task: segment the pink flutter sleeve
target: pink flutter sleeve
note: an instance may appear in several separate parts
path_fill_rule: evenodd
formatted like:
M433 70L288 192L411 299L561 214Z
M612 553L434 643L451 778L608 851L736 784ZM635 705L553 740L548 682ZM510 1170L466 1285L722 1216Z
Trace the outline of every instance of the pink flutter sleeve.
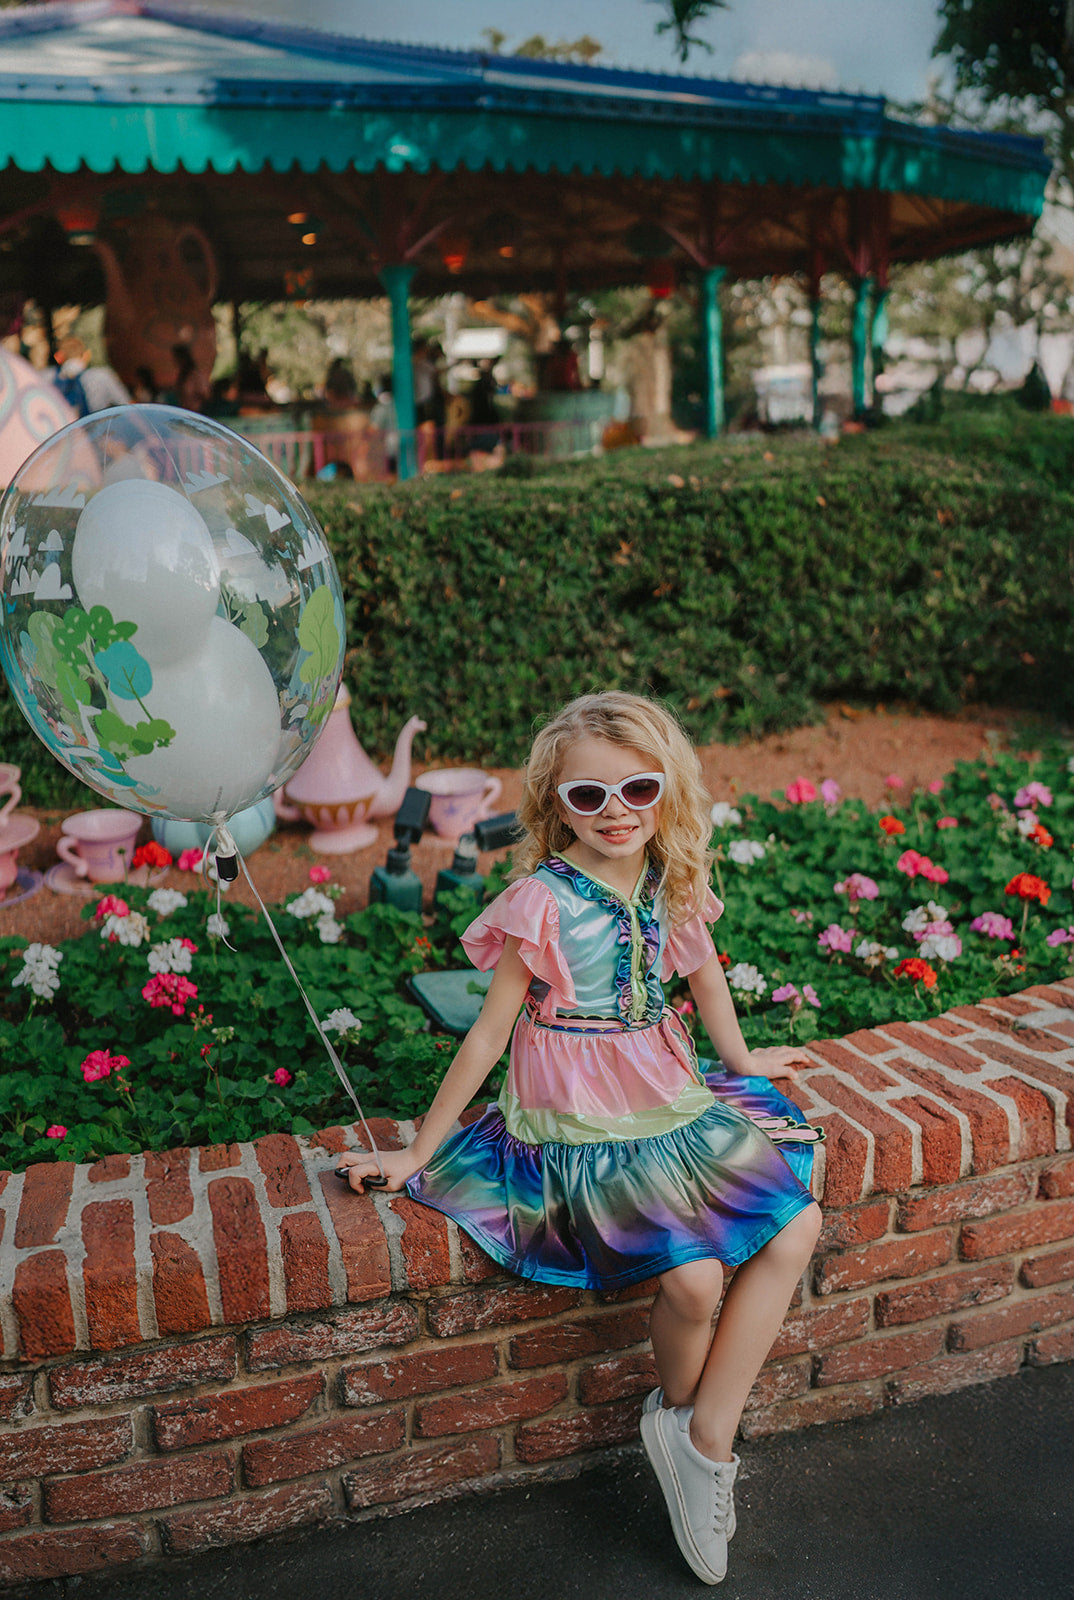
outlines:
M554 896L549 888L534 878L523 878L508 886L469 926L460 937L467 954L479 970L486 971L496 965L509 935L518 939L521 959L532 975L550 987L541 1005L542 1016L552 1017L556 1007L569 1008L577 1004L572 979L559 947L559 910Z
M711 889L707 889L701 911L684 924L673 926L669 933L663 956L661 977L665 982L674 974L685 977L698 970L714 952L715 947L707 924L714 923L722 914L724 906Z

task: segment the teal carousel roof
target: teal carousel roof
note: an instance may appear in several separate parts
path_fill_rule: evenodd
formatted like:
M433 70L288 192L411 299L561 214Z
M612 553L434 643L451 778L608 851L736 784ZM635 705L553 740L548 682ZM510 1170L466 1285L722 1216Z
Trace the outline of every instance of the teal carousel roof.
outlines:
M92 229L120 223L146 205L197 220L217 245L228 295L278 298L289 273L305 272L321 295L374 293L377 261L410 259L420 268L417 291L538 288L567 278L576 287L640 280L646 256L721 264L737 275L824 269L869 270L891 261L935 256L1028 231L1041 209L1049 164L1038 140L915 125L890 114L881 98L553 63L345 38L142 0L72 0L0 15L0 226L10 238L36 218L95 208Z

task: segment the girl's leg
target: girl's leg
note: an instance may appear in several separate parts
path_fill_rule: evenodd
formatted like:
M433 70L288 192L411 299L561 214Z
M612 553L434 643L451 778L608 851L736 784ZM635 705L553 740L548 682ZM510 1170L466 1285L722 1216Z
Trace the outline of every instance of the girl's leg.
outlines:
M719 1302L723 1280L722 1264L712 1258L689 1263L662 1274L650 1317L650 1336L657 1368L667 1405L674 1406L693 1405L698 1384L705 1368L713 1338L713 1318Z
M802 1211L737 1271L727 1292L695 1396L689 1436L699 1453L715 1461L731 1461L734 1438L748 1395L781 1325L794 1290L814 1250L822 1219L819 1207L815 1203Z

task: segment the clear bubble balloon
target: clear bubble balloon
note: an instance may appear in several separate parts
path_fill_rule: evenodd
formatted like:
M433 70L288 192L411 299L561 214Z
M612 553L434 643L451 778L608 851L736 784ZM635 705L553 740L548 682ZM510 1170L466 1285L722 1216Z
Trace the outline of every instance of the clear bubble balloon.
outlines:
M338 574L317 520L289 481L249 443L217 422L167 406L127 406L90 415L66 427L27 458L0 503L0 661L11 692L40 738L62 764L111 803L155 817L218 823L272 793L296 771L329 716L339 682L344 648L344 614Z

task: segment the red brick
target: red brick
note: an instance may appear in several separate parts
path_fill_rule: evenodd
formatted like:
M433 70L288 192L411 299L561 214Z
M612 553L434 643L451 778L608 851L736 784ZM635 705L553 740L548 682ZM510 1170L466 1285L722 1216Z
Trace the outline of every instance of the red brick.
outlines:
M955 1038L966 1035L972 1031L962 1024L953 1020L947 1014L923 1020L918 1026L926 1028L947 1038Z
M337 1125L320 1131L316 1134L309 1136L309 1144L314 1147L322 1148L332 1154L341 1154L354 1147L355 1142L343 1128ZM367 1149L368 1145L366 1141L361 1141L361 1147Z
M235 1341L230 1337L216 1337L182 1345L155 1345L138 1353L118 1358L71 1363L52 1369L47 1377L53 1406L60 1409L80 1406L97 1407L210 1381L226 1382L234 1379L237 1367Z
M463 1482L485 1478L498 1470L500 1463L500 1445L495 1437L468 1439L422 1449L411 1448L403 1456L383 1459L343 1476L342 1482L350 1507L354 1509L396 1502L419 1496L424 1497L443 1489Z
M1074 1200L1040 1203L1031 1209L962 1226L961 1252L964 1259L974 1260L1021 1251L1038 1245L1074 1237Z
M854 1247L881 1238L888 1230L891 1212L891 1201L885 1198L847 1210L826 1212L817 1247L818 1251Z
M904 1123L893 1117L863 1095L857 1093L833 1077L820 1077L812 1075L810 1087L872 1135L874 1147L874 1191L897 1192L912 1183L912 1134Z
M392 1196L389 1202L390 1209L404 1223L400 1244L406 1270L407 1285L412 1289L425 1289L450 1284L452 1277L447 1220L440 1212L401 1196Z
M1044 1084L1059 1091L1065 1098L1065 1125L1074 1132L1074 1073L1068 1068L1059 1066L1038 1056L1024 1058L1028 1064L1020 1072L1019 1077L1036 1084ZM1061 1114L1053 1111L1053 1121Z
M939 1326L894 1335L875 1336L853 1345L825 1353L818 1361L816 1379L817 1387L872 1380L928 1360L944 1348L944 1329Z
M847 1049L844 1044L830 1040L811 1042L808 1048L809 1054L818 1058L827 1065L838 1068L855 1078L862 1087L870 1091L878 1091L894 1086L898 1080L873 1063ZM808 1086L815 1082L815 1075L811 1073Z
M1021 1133L1018 1156L1023 1161L1055 1152L1056 1116L1052 1103L1043 1092L1028 1085L1014 1077L989 1080L989 1087L1007 1095L1014 1101L1018 1109Z
M1030 1364L1035 1366L1074 1360L1074 1328L1060 1332L1044 1335L1030 1342L1028 1357Z
M1036 1009L1031 1003L1026 1001L1019 996L992 997L983 1002L988 1011L995 1011L1011 1017L1016 1017L1034 1014Z
M117 1153L113 1153L89 1166L86 1175L89 1181L94 1183L111 1182L130 1177L130 1156Z
M574 1320L549 1323L511 1338L508 1345L508 1364L513 1368L526 1368L571 1361L583 1356L633 1345L645 1339L648 1333L648 1308L628 1307L620 1310Z
M13 1305L20 1332L21 1351L27 1360L68 1353L75 1348L76 1338L67 1273L66 1258L62 1250L53 1250L23 1259L15 1267L12 1294Z
M600 1304L621 1304L641 1299L651 1301L659 1289L659 1278L655 1277L627 1284L620 1288L612 1290L599 1290L593 1291ZM728 1269L726 1276L729 1280L731 1269Z
M968 1180L953 1186L921 1194L903 1197L898 1204L897 1225L901 1231L911 1232L1009 1210L1024 1204L1033 1197L1033 1180L1029 1171L1015 1171L982 1179Z
M81 1213L82 1237L85 1253L82 1271L91 1348L107 1350L140 1342L142 1335L138 1312L136 1280L133 1205L127 1198L86 1204Z
M607 1406L523 1424L516 1430L515 1449L517 1459L527 1465L571 1455L576 1452L637 1439L640 1403L634 1398Z
M284 1214L279 1221L280 1249L284 1271L288 1311L317 1310L330 1306L333 1298L328 1273L329 1247L319 1217L311 1210Z
M154 1434L160 1450L180 1449L285 1425L295 1421L304 1414L324 1390L324 1375L319 1372L307 1376L220 1394L212 1394L152 1407Z
M919 1067L901 1057L897 1063L903 1075L911 1082L967 1116L970 1124L973 1146L972 1170L977 1173L1005 1164L1013 1158L1006 1112L999 1103L934 1069Z
M134 1445L130 1419L126 1415L105 1419L90 1419L73 1422L26 1427L0 1434L0 1481L9 1481L21 1477L33 1478L55 1473L88 1470L109 1464L124 1457Z
M196 1333L210 1326L211 1319L203 1267L197 1253L176 1234L160 1231L151 1234L150 1245L153 1267L153 1290L156 1318L159 1332L162 1337L183 1333Z
M825 1208L843 1206L856 1202L863 1197L869 1140L861 1130L853 1126L839 1113L812 1118L826 1130L824 1191L823 1202Z
M990 1032L1006 1031L1010 1025L1006 1019L983 1007L971 1004L967 1004L952 1008L951 1015L967 1023L972 1027Z
M573 1289L513 1284L502 1288L466 1291L429 1301L427 1312L429 1330L438 1337L451 1337L488 1328L554 1316L578 1304L581 1292Z
M341 1369L341 1398L344 1404L358 1406L373 1405L418 1394L428 1394L494 1377L498 1369L496 1346L489 1344L467 1344L428 1349L412 1355L385 1360L363 1362Z
M198 1153L198 1167L200 1172L218 1171L241 1166L242 1153L238 1144L232 1143L199 1148Z
M50 1579L59 1579L137 1560L146 1552L146 1533L134 1524L112 1523L89 1528L33 1531L13 1536L0 1542L0 1585L8 1586Z
M901 1044L922 1054L943 1066L962 1072L977 1072L983 1064L983 1058L967 1049L951 1043L943 1038L936 1038L932 1030L919 1024L898 1021L884 1024L883 1032ZM900 1059L894 1063L900 1072L905 1072L904 1062Z
M468 1283L476 1283L497 1275L503 1270L467 1233L459 1230L459 1241L463 1280Z
M1014 1285L1013 1263L994 1263L985 1268L965 1269L897 1288L878 1292L875 1299L875 1318L878 1326L885 1327L925 1320L968 1307L992 1302L1007 1297Z
M336 1418L302 1432L292 1432L287 1437L261 1440L243 1447L243 1461L247 1484L256 1487L329 1469L399 1448L405 1439L405 1414L401 1409L392 1412Z
M1074 988L1067 983L1060 982L1052 985L1033 986L1023 991L1024 995L1041 1000L1047 1004L1074 1009Z
M66 1221L71 1199L75 1166L72 1162L32 1164L26 1171L13 1244L17 1249L37 1248L54 1243L61 1227Z
M890 1049L889 1043L881 1034L871 1029L861 1029L850 1033L844 1036L844 1042L864 1054L873 1056L887 1054Z
M1074 1156L1068 1156L1052 1164L1040 1173L1039 1192L1042 1198L1051 1199L1074 1197Z
M368 1117L367 1125L379 1150L391 1151L405 1149L407 1141L402 1138L397 1120L383 1117ZM363 1148L368 1148L368 1143L361 1129L358 1127L353 1130L357 1137L352 1147L358 1144Z
M1068 1291L1050 1295L1039 1295L1017 1301L993 1312L975 1315L955 1322L949 1330L948 1346L951 1351L965 1351L974 1350L1058 1323L1074 1319L1074 1302Z
M1067 1247L1044 1255L1030 1258L1024 1262L1020 1273L1021 1281L1028 1287L1041 1287L1074 1278L1074 1246Z
M962 1128L956 1117L947 1109L936 1101L922 1096L910 1096L888 1103L921 1126L922 1181L929 1184L948 1183L958 1178L962 1168Z
M145 1176L150 1218L153 1223L161 1226L180 1222L193 1211L193 1198L189 1177L190 1151L184 1147L166 1152L150 1152L145 1157Z
M6 1532L14 1528L24 1526L33 1521L34 1511L33 1489L31 1484L18 1484L0 1489L0 1532ZM4 1548L0 1544L0 1552Z
M771 1360L840 1343L863 1334L867 1330L869 1319L869 1302L867 1296L787 1316L768 1354Z
M584 1405L595 1405L649 1391L660 1383L652 1353L641 1352L591 1363L580 1371L578 1379L578 1398Z
M32 1393L32 1375L28 1373L11 1373L0 1377L0 1418L7 1420L21 1419L30 1416L34 1409Z
M159 1519L166 1548L172 1553L180 1554L257 1539L286 1529L330 1519L334 1509L331 1489L323 1480L289 1485L220 1506L170 1515Z
M1022 1364L1021 1343L992 1346L982 1351L942 1357L921 1366L909 1369L890 1379L886 1386L889 1399L892 1403L912 1402L931 1394L945 1393L1017 1372Z
M266 1236L253 1184L244 1177L214 1179L206 1189L213 1220L213 1233L217 1257L221 1299L224 1321L231 1324L267 1317L269 1313L269 1286Z
M288 1323L248 1332L246 1354L247 1369L253 1372L306 1362L328 1360L336 1356L351 1355L383 1346L409 1343L418 1333L418 1321L414 1308L405 1302L388 1301L376 1306L340 1310L329 1320Z
M273 1207L286 1207L308 1203L312 1197L302 1161L302 1152L297 1140L289 1134L277 1133L268 1135L254 1142L254 1149L259 1166L265 1177L267 1198Z
M369 1195L360 1196L335 1177L333 1169L327 1168L318 1175L341 1251L346 1275L348 1300L354 1302L379 1298L391 1292L391 1271L387 1242L382 1224Z
M1026 1076L1033 1076L1042 1065L1037 1055L1019 1049L1007 1039L990 1038L980 1044L981 1049L985 1052L989 1063L1007 1066ZM1060 1085L1065 1081L1068 1090L1074 1090L1074 1073L1052 1062L1048 1069L1058 1075Z
M881 1395L864 1390L826 1391L815 1392L745 1413L740 1426L743 1438L751 1439L808 1426L856 1418L880 1409L883 1403Z
M535 1416L549 1410L566 1396L567 1377L559 1372L530 1379L483 1386L479 1389L426 1402L416 1407L414 1429L416 1437L434 1437L446 1434L488 1430L509 1422Z
M1055 1053L1069 1050L1069 1041L1057 1036L1046 1029L1032 1026L1022 1026L1015 1029L1014 1038L1020 1045L1033 1052Z
M205 1453L167 1460L145 1461L113 1470L50 1480L44 1486L45 1518L51 1522L71 1522L105 1518L120 1505L126 1514L219 1497L230 1493L234 1486L234 1460L229 1452Z
M810 1367L807 1361L799 1360L794 1362L778 1363L769 1362L763 1367L752 1388L746 1402L746 1409L758 1409L807 1392L810 1386Z
M815 1277L816 1293L823 1294L862 1287L888 1278L917 1276L943 1264L951 1258L953 1241L946 1232L938 1231L889 1241L843 1256L830 1257L818 1264Z

